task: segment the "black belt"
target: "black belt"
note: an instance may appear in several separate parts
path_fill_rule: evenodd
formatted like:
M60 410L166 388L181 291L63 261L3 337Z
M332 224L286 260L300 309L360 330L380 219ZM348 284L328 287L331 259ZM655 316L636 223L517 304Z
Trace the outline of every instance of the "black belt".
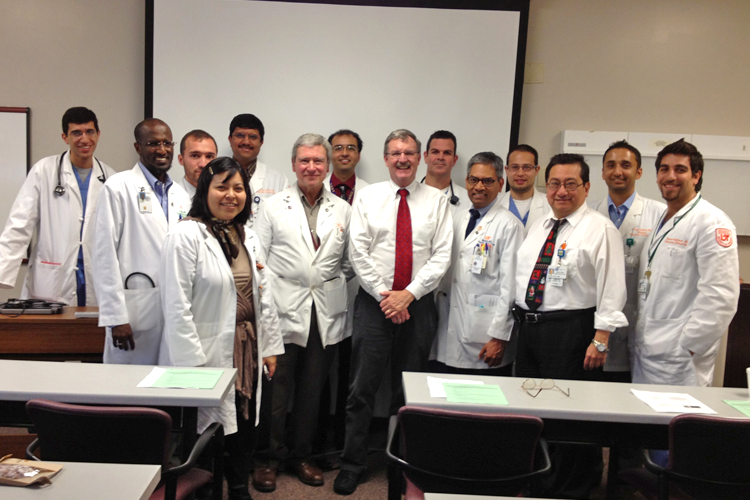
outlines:
M525 310L517 306L512 308L512 313L517 322L525 322L533 324L557 320L565 319L586 314L590 314L596 312L596 307L592 308L580 310L568 310L544 312L533 312Z

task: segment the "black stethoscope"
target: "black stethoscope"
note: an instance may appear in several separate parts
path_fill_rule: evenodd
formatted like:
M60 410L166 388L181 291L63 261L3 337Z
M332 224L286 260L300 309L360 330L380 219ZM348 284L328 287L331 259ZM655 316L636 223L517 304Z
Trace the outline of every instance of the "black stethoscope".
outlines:
M66 150L60 157L58 164L57 181L57 185L54 190L54 195L61 196L65 194L66 190L62 185L62 164L64 156L67 154ZM94 158L99 166L101 173L100 177L98 175L98 180L103 183L106 181L106 174L101 164L97 158Z
M452 205L456 205L459 201L459 199L455 194L454 192L452 180L450 182L450 187L451 195L450 200L449 200ZM427 177L423 177L423 179L419 182L424 183L426 178Z

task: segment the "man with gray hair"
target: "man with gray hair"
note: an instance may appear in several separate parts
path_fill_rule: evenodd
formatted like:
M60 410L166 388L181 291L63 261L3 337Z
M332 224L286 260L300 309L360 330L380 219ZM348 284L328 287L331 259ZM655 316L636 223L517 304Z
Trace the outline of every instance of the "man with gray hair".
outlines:
M422 146L411 131L400 129L391 133L385 141L384 158L391 180L368 186L361 191L353 209L350 230L350 257L361 286L355 304L352 353L352 378L348 400L345 444L340 463L341 470L334 483L334 492L347 496L355 491L366 469L368 431L374 410L375 397L389 360L391 365L391 414L395 413L404 401L401 379L402 371L425 371L437 324L435 303L432 295L449 266L453 231L448 199L438 190L415 181Z
M466 187L472 208L455 214L453 237L452 263L444 281L446 285L438 295L438 308L447 313L440 316L434 350L440 371L452 373L512 376L512 366L515 356L515 338L511 337L514 322L511 313L514 297L514 282L509 277L515 276L516 254L523 240L523 225L510 211L496 202L503 185L503 159L491 152L483 152L475 155L468 161Z
M278 311L284 342L285 354L278 356L277 367L271 386L269 453L271 459L267 466L256 469L253 478L254 487L262 491L274 491L278 461L287 457L302 483L317 486L323 485L322 472L311 460L313 438L316 432L321 392L338 344L344 338L347 297L346 280L353 277L347 258L348 226L351 210L350 204L323 188L331 157L331 147L324 137L316 134L305 134L295 141L292 151L292 169L297 177L297 182L266 200L262 205L254 228L260 240L268 277ZM285 428L287 408L292 386L296 387L290 424L293 447L288 450L285 444Z

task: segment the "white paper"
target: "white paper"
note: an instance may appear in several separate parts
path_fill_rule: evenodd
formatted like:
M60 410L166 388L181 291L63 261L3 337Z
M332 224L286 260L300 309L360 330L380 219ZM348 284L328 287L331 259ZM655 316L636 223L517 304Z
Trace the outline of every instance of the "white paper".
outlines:
M160 376L166 372L165 368L154 367L150 373L136 386L139 387L152 387L154 383L158 380Z
M483 385L482 381L471 380L467 380L449 379L427 376L427 381L430 392L430 396L434 398L446 398L446 394L444 388L442 384L445 383L476 384Z
M685 393L668 393L644 391L631 389L633 394L648 405L657 412L672 413L678 413L715 414L716 412L690 395Z

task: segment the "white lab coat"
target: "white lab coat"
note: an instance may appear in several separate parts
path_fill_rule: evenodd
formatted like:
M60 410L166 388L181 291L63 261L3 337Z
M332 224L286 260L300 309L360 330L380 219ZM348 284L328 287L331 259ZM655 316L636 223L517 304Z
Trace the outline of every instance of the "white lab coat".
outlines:
M35 298L66 303L73 306L78 306L76 272L79 247L83 245L84 269L86 284L86 304L92 307L97 305L91 273L91 251L93 243L93 222L96 212L96 202L103 184L99 179L112 177L116 173L108 166L95 160L90 175L86 212L81 234L81 224L83 213L81 194L70 160L70 152L66 151L62 162L61 185L66 189L62 197L53 193L58 182L58 167L61 155L52 156L42 159L33 166L15 200L0 239L0 288L14 288L19 269L35 231L38 237L29 259L30 265L21 293L21 298Z
M347 282L347 309L345 325L345 331L343 339L351 336L353 329L354 303L359 289L359 281L355 279L352 279ZM354 195L352 201L352 206L358 198L360 191L370 184L357 175L355 183ZM323 185L330 191L330 183L331 173L329 173Z
M488 369L488 364L477 358L483 346L493 338L508 341L500 367L514 363L517 338L511 336L513 321L511 314L514 298L516 254L523 240L523 224L497 201L477 224L475 229L464 239L464 234L469 221L469 210L456 216L454 227L454 235L451 267L448 272L448 286L438 291L437 302L439 314L438 331L435 342L436 359L449 366L470 369ZM475 251L480 242L492 245L488 257L486 267L479 275L471 272Z
M190 200L194 198L196 191L196 187L189 183L189 181L183 176L180 180L175 183L179 184L189 196Z
M627 300L623 312L628 320L628 326L617 329L610 334L608 344L609 352L603 370L616 372L631 371L632 366L631 353L633 348L635 335L635 327L637 320L638 296L637 290L639 265L638 261L645 243L649 241L652 229L656 227L667 206L664 203L643 197L636 192L635 197L619 229L623 242L623 247L626 258L625 274L627 294ZM609 218L608 196L593 205L593 208ZM628 265L627 261L628 255L634 259L633 265ZM632 239L634 244L630 247L627 246L627 239Z
M161 301L165 322L159 360L159 365L233 368L237 299L236 286L231 268L217 240L201 222L186 220L176 225L167 236L162 250L159 280L161 284ZM256 426L260 414L262 367L262 357L283 354L284 350L279 330L278 318L264 271L256 268L260 253L259 242L254 232L246 230L245 243L252 271L255 330L258 341L256 384ZM234 393L232 389L219 408L199 408L197 432L201 432L213 422L222 423L226 435L237 431L237 419Z
M719 209L701 198L691 211L695 198L664 224L644 246L641 256L640 275L642 279L647 271L649 248L652 256L649 294L639 294L639 308L635 339L635 355L632 382L693 386L708 386L712 382L714 366L721 338L727 329L737 309L739 294L739 271L736 230L731 220ZM653 255L659 238L669 232Z
M262 201L280 192L290 186L287 177L283 174L275 170L269 168L259 160L256 164L256 169L250 180L250 185L252 198L251 210L252 214L244 227L252 229L259 214L259 209Z
M159 265L162 245L169 229L189 213L190 198L178 184L173 183L168 193L168 222L156 196L137 163L134 168L114 175L105 184L99 198L97 215L95 223L95 244L92 254L94 270L93 275L100 310L99 327L107 327L104 351L104 362L118 364L138 364L153 365L157 363L163 323L159 294ZM110 327L129 323L133 331L135 350L124 351L113 347ZM151 213L140 213L138 197L142 190L151 201ZM135 276L128 282L129 290L125 289L125 279L134 272L144 273L155 283L153 288L143 276Z
M529 229L536 220L542 218L546 217L551 209L544 192L540 192L534 186L533 189L532 201L530 205L528 218L524 228L524 237L528 234ZM503 192L499 200L499 202L504 208L509 209L511 191Z
M345 315L347 308L347 293L346 280L353 276L347 253L351 207L343 200L324 189L322 202L318 213L316 230L321 245L315 251L297 183L263 202L255 229L261 244L279 317L284 343L292 343L303 347L307 345L310 326L312 303L315 302L319 330L323 347L336 344L345 338Z

